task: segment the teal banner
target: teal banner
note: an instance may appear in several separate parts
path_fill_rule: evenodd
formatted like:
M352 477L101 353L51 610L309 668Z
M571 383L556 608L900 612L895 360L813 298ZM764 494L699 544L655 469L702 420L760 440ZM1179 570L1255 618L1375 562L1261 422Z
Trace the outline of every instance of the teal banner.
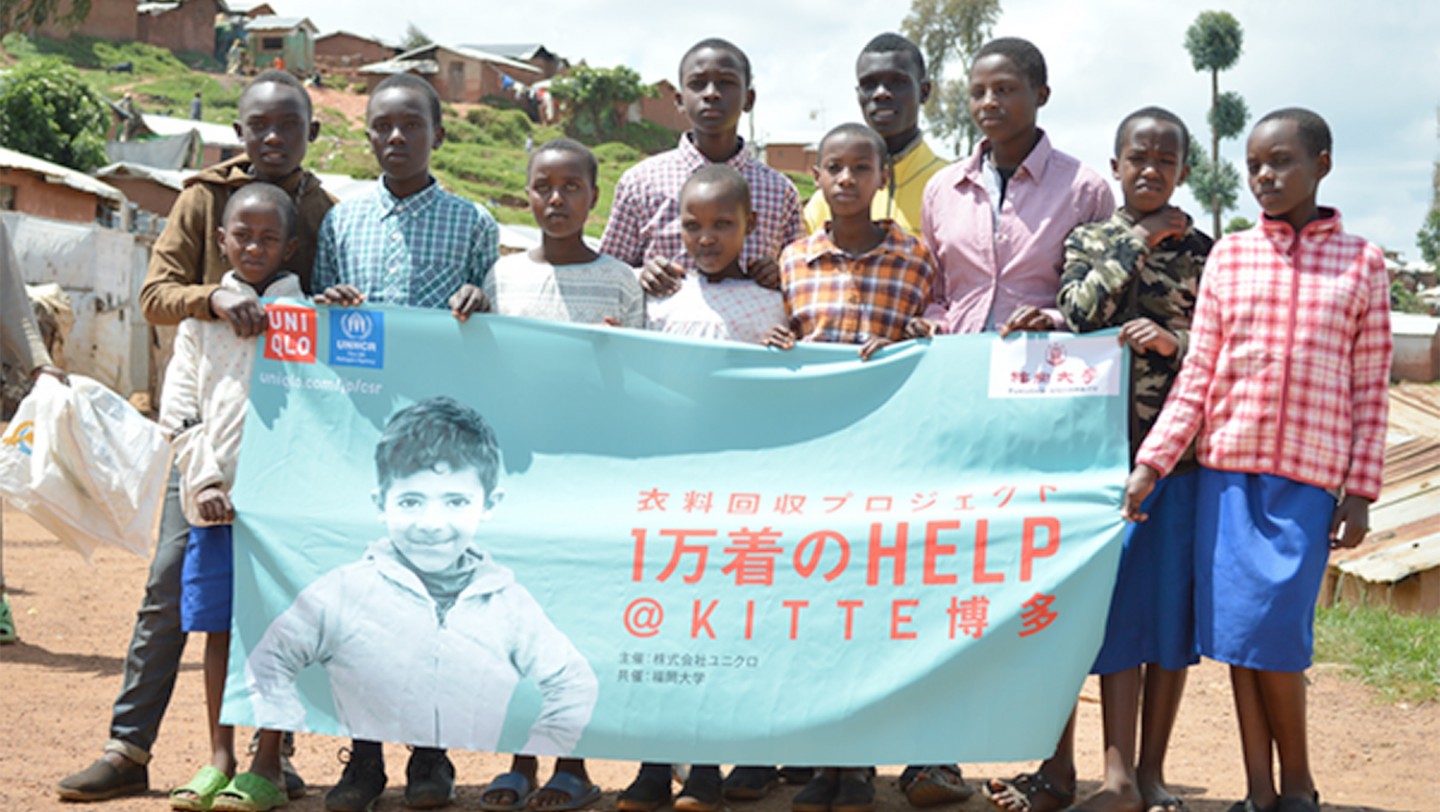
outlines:
M1050 753L1101 642L1124 527L1118 512L1127 461L1126 359L1114 335L958 336L896 346L863 363L851 346L802 345L791 351L684 340L634 331L477 316L462 324L443 312L383 308L331 309L275 302L254 374L237 485L235 606L225 722L450 748L705 763L869 764L1030 759Z

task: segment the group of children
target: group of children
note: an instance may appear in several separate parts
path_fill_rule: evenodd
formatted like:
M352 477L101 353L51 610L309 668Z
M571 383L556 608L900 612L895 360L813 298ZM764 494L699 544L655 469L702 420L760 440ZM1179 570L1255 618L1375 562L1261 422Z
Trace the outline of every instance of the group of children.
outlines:
M1050 93L1042 54L1016 37L987 42L969 70L969 110L984 139L972 155L949 167L925 145L917 111L931 90L921 52L902 36L881 34L856 59L857 93L865 123L836 126L819 144L816 196L804 207L788 179L752 158L736 127L755 100L748 57L731 42L707 38L682 56L678 102L692 124L676 149L648 158L623 175L598 252L584 243L583 226L597 199L597 159L583 144L557 138L530 153L526 190L542 244L497 261L497 226L485 211L440 189L428 172L429 153L444 140L438 97L424 80L396 75L377 86L367 107L367 131L383 176L372 193L334 206L299 163L315 130L305 89L284 73L265 72L241 96L237 126L247 154L191 181L160 240L142 300L152 322L184 322L162 400L162 423L176 434L179 464L146 599L149 612L172 611L181 580L183 629L209 632L205 662L214 758L170 799L175 809L266 810L304 786L287 768L281 733L261 732L252 769L237 775L232 733L217 721L229 629L229 497L254 337L265 328L258 297L310 292L323 305L385 304L449 309L459 320L480 312L635 328L787 349L799 340L852 344L865 360L891 342L955 333L1118 329L1133 352L1131 438L1134 466L1122 506L1129 525L1104 645L1093 669L1101 678L1107 764L1101 791L1074 807L1073 718L1053 756L1035 771L980 787L1001 810L1179 811L1184 804L1164 787L1163 761L1188 667L1202 654L1231 664L1248 787L1231 812L1300 812L1319 808L1306 754L1303 669L1309 665L1311 616L1329 546L1358 544L1378 488L1389 354L1387 283L1379 249L1340 230L1338 213L1316 206L1317 185L1330 168L1330 133L1318 115L1292 107L1263 117L1246 143L1249 184L1264 213L1260 226L1214 245L1169 199L1185 176L1189 135L1182 121L1162 108L1142 108L1119 123L1111 169L1124 195L1119 209L1101 176L1055 148L1035 120ZM714 812L723 801L763 797L786 775L806 782L792 803L796 812L870 812L875 802L873 769L740 766L723 778L717 765L693 765L678 796L672 796L670 765L647 763L616 803L621 812ZM61 796L93 800L143 788L158 714L129 671L151 667L167 698L184 633L138 627L105 759L60 783ZM582 809L600 796L581 759L561 758L542 786L535 757L522 754L485 789L480 806L493 812ZM387 783L379 742L355 741L326 809L368 810ZM444 751L416 746L407 767L406 804L419 809L453 800L455 772ZM955 765L911 765L899 779L916 807L961 800L972 794ZM133 723L137 703L155 718Z

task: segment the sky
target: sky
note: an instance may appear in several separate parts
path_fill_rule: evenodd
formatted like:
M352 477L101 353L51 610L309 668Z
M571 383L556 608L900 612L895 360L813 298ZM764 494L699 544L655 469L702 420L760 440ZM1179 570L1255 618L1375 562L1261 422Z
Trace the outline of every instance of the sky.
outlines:
M1173 110L1208 144L1209 73L1196 73L1183 46L1185 30L1203 10L1227 10L1244 29L1244 50L1236 66L1220 75L1221 88L1243 96L1254 120L1273 108L1305 106L1326 117L1334 134L1333 171L1320 188L1320 202L1340 209L1348 229L1416 261L1415 237L1432 199L1432 171L1440 150L1440 4L1429 0L1166 0L1004 0L994 36L1023 36L1038 45L1047 59L1052 95L1038 118L1054 144L1109 177L1115 126L1130 111L1153 103ZM714 6L659 0L531 0L525 3L419 3L399 13L393 0L271 0L279 14L308 16L323 33L338 29L398 41L410 22L441 44L540 43L556 54L597 67L629 64L648 81L676 77L679 58L690 44L711 35L730 39L746 51L752 63L758 103L740 131L760 141L822 135L830 126L861 118L854 93L854 60L866 41L879 32L898 29L909 7L904 0L736 0ZM1209 220L1184 189L1174 199L1208 232ZM1222 143L1222 155L1243 171L1244 137ZM1255 219L1259 207L1243 188L1234 215ZM934 144L942 154L955 154L948 145ZM964 76L957 66L947 76Z

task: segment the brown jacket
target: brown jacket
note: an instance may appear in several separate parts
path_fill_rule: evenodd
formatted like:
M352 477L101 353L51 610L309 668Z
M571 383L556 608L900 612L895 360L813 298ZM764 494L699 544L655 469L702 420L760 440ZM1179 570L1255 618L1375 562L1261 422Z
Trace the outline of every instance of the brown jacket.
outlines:
M216 234L231 191L255 180L250 174L250 158L241 156L205 169L186 181L185 187L172 208L166 226L153 247L147 275L140 296L143 313L148 322L159 325L174 325L189 317L210 320L215 319L208 302L230 264L219 250ZM287 266L299 276L302 289L308 293L320 226L335 199L322 189L319 179L306 170L298 169L278 184L295 199L299 215L297 226L298 248Z

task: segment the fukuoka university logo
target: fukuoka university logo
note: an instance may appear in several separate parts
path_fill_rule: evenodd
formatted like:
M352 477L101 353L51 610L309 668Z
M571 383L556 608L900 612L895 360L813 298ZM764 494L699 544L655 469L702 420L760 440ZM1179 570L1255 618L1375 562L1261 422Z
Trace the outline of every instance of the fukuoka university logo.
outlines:
M4 445L16 447L18 451L28 456L32 454L34 438L34 426L33 421L26 421L16 425L3 441Z
M1046 363L1051 366L1057 367L1063 364L1068 357L1067 349L1063 343L1053 342L1049 344L1046 355Z
M349 312L339 319L339 326L345 338L355 341L363 341L370 338L374 330L374 324L370 314L362 312Z

